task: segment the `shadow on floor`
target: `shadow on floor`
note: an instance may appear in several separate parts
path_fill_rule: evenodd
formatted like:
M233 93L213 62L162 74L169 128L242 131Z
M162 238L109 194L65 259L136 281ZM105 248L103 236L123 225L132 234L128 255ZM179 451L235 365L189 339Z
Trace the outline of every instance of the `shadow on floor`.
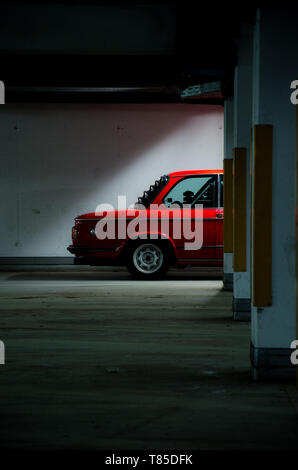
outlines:
M12 269L7 270L2 269L3 274L6 274L6 281L82 281L91 281L114 280L116 281L129 280L133 279L129 272L124 268L111 268L91 267L87 270L83 270L79 267L74 266L70 268L71 267L31 267L31 268L22 266L21 268L14 267L11 273ZM167 281L196 280L222 280L222 272L217 270L200 270L196 268L192 269L176 269L174 268L169 270L166 276L163 280L158 280L157 282Z

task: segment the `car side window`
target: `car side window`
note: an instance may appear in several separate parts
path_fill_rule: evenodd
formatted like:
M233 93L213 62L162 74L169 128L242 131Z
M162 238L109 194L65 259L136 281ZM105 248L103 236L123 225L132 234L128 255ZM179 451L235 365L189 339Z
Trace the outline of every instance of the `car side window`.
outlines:
M200 176L187 177L179 181L169 192L165 197L163 201L166 206L168 207L175 203L181 205L190 203L193 208L195 204L202 204L206 208L213 208L217 207L217 175L198 175Z

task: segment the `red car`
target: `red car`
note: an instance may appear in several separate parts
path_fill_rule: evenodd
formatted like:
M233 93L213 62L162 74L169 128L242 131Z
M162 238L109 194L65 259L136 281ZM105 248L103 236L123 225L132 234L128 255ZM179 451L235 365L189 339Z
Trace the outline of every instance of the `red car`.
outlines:
M75 224L72 230L72 245L67 248L75 257L74 264L103 265L125 265L134 276L145 279L160 277L165 274L170 266L215 266L222 267L223 263L223 170L198 170L196 171L182 171L163 176L146 190L132 209L107 210L104 206L91 213L81 215L75 218Z

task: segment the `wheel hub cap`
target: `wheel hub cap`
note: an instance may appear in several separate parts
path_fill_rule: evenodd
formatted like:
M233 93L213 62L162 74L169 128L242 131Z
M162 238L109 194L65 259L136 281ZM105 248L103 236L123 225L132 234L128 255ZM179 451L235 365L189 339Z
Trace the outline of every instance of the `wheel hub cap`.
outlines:
M141 245L135 250L133 258L134 264L137 269L141 272L151 274L157 271L161 267L163 260L163 256L162 252L158 246L150 244Z

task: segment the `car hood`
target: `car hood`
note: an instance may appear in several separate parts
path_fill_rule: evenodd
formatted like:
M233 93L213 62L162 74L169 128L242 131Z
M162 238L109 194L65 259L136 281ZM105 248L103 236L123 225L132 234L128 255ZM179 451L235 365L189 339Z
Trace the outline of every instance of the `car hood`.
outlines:
M183 217L191 217L200 216L200 212L196 209L169 209L164 206L157 209L130 209L109 211L93 212L87 213L78 216L74 219L79 221L90 220L97 220L103 217L118 219L129 219L137 217L162 217L168 215L169 210L173 217L180 217L182 212Z
M125 210L103 211L96 212L92 212L80 215L76 217L76 220L82 220L98 219L103 217L122 218L133 218L137 216L141 216L147 214L147 210L125 209Z

